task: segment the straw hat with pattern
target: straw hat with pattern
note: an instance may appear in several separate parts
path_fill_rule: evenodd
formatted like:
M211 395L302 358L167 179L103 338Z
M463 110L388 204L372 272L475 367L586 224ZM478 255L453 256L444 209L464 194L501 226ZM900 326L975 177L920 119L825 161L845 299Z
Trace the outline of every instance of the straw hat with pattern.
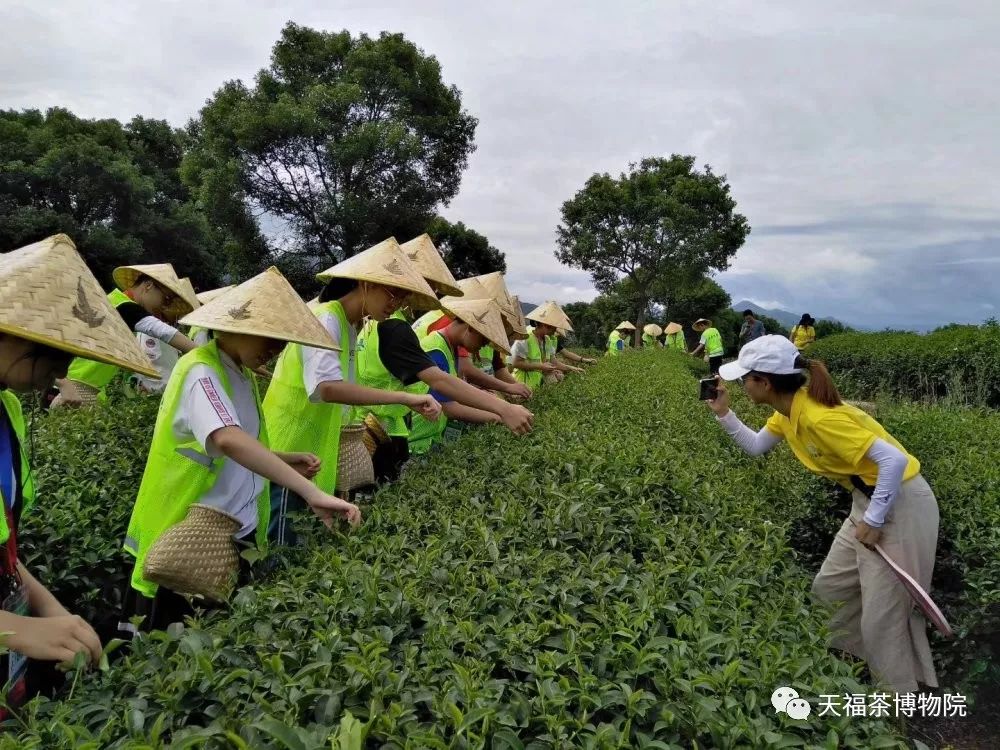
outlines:
M666 327L664 331L667 335L672 335L678 333L682 331L682 326L675 322L670 322Z
M636 329L632 323L628 321L622 321L616 328L616 330L622 330L635 331Z
M567 323L566 317L559 309L554 301L548 301L534 309L525 316L527 320L551 326L558 330L565 330Z
M90 271L68 236L60 234L0 256L0 332L42 344L87 359L109 364L154 377L160 376L138 345L135 335L112 306L97 280Z
M193 285L188 277L182 277L180 281L186 292L186 299L193 303L193 309L200 307L202 303L194 289Z
M165 316L175 321L190 312L198 306L197 298L192 287L184 285L170 263L157 264L122 266L115 269L113 273L114 282L122 291L126 291L135 285L141 275L150 278L174 294L178 299L164 311Z
M451 317L467 324L474 330L484 336L489 343L506 354L510 353L510 345L504 327L503 320L498 305L491 299L477 299L473 300L455 299L442 307L446 313Z
M221 295L183 318L180 324L224 332L258 336L338 351L338 345L276 267L271 268Z
M401 245L402 250L437 294L455 296L463 296L463 292L428 234L426 233Z
M505 315L505 319L513 331L515 338L527 338L527 322L518 296L512 294L511 298L514 304L514 309L517 317L509 317Z
M657 337L662 335L663 331L661 327L654 323L649 323L644 326L643 331L644 333L653 337Z
M516 312L514 308L514 304L505 282L504 276L499 271L474 277L480 282L502 310L512 316L516 316Z
M342 278L368 282L402 290L409 293L400 305L421 309L436 309L440 306L436 295L413 262L408 258L394 238L390 238L318 274L316 278L324 284L334 278Z
M236 287L234 285L230 285L222 287L216 289L210 290L197 294L198 301L203 305L213 300L222 294L223 294Z

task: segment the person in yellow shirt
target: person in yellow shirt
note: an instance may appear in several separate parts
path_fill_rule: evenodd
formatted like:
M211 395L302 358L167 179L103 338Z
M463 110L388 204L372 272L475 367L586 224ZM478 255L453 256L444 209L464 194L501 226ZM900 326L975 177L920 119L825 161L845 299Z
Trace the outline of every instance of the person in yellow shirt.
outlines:
M920 473L920 464L880 423L859 408L843 402L823 362L804 358L793 343L781 336L767 335L746 344L735 361L720 367L719 378L740 381L752 402L771 406L776 411L758 433L745 426L730 409L729 394L720 381L716 398L707 402L723 428L749 455L761 456L784 440L801 463L812 472L841 484L853 493L852 511L837 533L811 589L821 601L841 605L832 618L833 645L866 660L875 674L900 693L917 691L919 682L931 687L938 686L923 616L915 608L908 592L873 548L876 543L927 592L931 583L940 515L935 495Z
M792 328L789 338L799 351L803 351L808 345L814 342L816 338L815 321L808 313L803 314L798 324Z

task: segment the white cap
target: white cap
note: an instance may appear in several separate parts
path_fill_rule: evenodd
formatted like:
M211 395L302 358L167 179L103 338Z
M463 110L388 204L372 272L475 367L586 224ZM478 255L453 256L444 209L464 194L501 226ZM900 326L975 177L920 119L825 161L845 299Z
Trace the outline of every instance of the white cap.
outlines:
M737 361L721 365L719 375L726 381L736 380L752 371L777 375L784 375L802 373L794 364L800 353L794 344L785 337L777 335L765 335L746 344L740 351Z

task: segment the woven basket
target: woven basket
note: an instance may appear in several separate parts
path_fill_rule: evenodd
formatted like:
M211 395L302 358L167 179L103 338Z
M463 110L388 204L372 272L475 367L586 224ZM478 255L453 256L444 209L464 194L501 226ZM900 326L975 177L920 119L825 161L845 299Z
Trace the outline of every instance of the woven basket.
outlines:
M147 579L181 594L200 596L213 601L227 601L235 586L239 564L239 555L232 537L240 529L240 522L232 516L210 506L197 504L191 506L185 519L166 530L150 549L143 565L143 575Z
M542 381L546 384L553 384L559 382L558 376L554 373L546 373Z
M336 492L349 492L358 488L374 484L375 479L372 458L364 442L364 437L367 432L367 427L361 423L342 427L340 437L336 488Z
M378 418L373 414L369 413L364 420L365 433L362 437L364 444L370 455L374 455L379 445L389 442L390 437L386 432Z
M66 379L61 381L59 386L60 392L53 401L51 407L56 408L63 406L75 405L86 406L95 404L98 400L99 390L87 384Z

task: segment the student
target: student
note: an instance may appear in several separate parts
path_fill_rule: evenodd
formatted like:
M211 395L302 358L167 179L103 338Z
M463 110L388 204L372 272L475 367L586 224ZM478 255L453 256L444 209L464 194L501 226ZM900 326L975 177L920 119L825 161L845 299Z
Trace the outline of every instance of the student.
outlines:
M643 330L642 343L644 348L654 348L662 346L659 341L658 338L663 332L659 326L653 323L651 323L644 326Z
M853 491L852 510L838 532L813 584L813 592L823 601L841 605L832 618L833 645L868 661L873 671L899 693L914 692L920 683L936 688L937 682L924 621L906 589L872 547L877 543L926 590L930 590L938 530L939 512L935 496L920 472L920 463L872 417L854 406L844 404L823 362L805 359L791 342L780 336L766 335L744 346L736 362L723 365L718 375L727 380L740 380L751 401L775 409L765 427L756 433L744 425L730 409L727 389L719 383L719 397L708 403L725 431L750 455L760 456L785 440L801 463L815 474L826 477Z
M562 349L559 342L559 332L570 325L569 320L554 301L549 301L529 312L525 317L537 325L528 328L529 336L524 346L515 345L512 354L514 368L523 371L526 378L532 371L531 364L527 364L528 370L524 372L525 363L537 363L534 349L531 345L531 336L539 336L538 329L542 327L541 340L543 351L543 361L554 369L551 375L561 381L567 372L583 373L582 369L556 360L556 356ZM534 372L544 380L547 373L535 369ZM517 361L518 357L523 361L521 366Z
M170 264L120 266L112 273L117 288L106 295L118 314L135 333L142 333L168 344L181 352L188 352L196 345L170 324L197 307L197 299L192 298ZM60 393L52 402L52 407L85 405L106 398L105 389L118 372L118 368L103 362L95 362L78 356L71 364L66 378L57 381Z
M94 629L79 617L72 615L18 559L19 520L33 507L36 493L29 462L26 426L17 393L44 393L58 377L64 376L74 355L114 367L155 376L156 372L140 349L131 330L122 321L67 235L57 235L0 256L0 394L0 531L0 644L8 650L0 658L7 707L18 707L26 698L25 673L27 659L71 665L78 653L85 654L87 663L97 664L103 649ZM8 714L0 709L0 720Z
M219 288L203 292L195 295L199 305L203 305L212 301L218 297L234 288L234 285L228 285ZM198 347L208 342L211 338L212 332L192 325L188 330L188 336Z
M555 375L559 369L547 359L546 338L555 333L555 326L550 322L537 321L535 326L528 326L528 335L525 340L515 342L512 347L510 358L514 376L520 381L533 390L539 388L547 375ZM546 321L552 319L544 316Z
M313 312L339 347L339 352L295 344L288 346L280 356L263 404L272 444L277 450L306 451L317 454L323 465L316 477L318 487L328 493L336 492L341 427L350 423L353 406L400 405L435 420L442 408L430 395L379 389L358 384L356 368L357 334L365 317L381 322L402 306L433 308L439 304L433 291L393 238L388 239L320 273L317 278L325 284ZM293 545L298 538L287 522L289 513L305 509L302 498L279 483L272 488L271 540Z
M701 333L699 345L691 352L691 356L698 357L704 352L708 357L710 374L717 374L722 363L724 352L721 334L712 324L710 320L702 318L697 320L692 326L695 331Z
M256 384L250 371L277 356L288 342L332 350L337 346L277 269L272 267L185 317L181 322L213 331L213 340L181 357L163 394L149 455L128 528L124 549L136 559L120 628L125 634L135 631L129 620L141 615L143 631L162 629L195 612L182 593L157 584L146 576L145 560L163 533L184 519L193 505L206 505L235 517L239 524L234 540L266 550L270 510L269 480L295 491L328 526L336 514L356 525L361 519L359 508L324 491L309 480L322 470L322 460L312 453L273 451Z
M810 344L816 340L815 321L808 313L802 315L798 324L792 328L788 339L793 342L798 350L803 351Z
M687 346L681 325L671 321L664 330L664 342L665 348L687 353Z
M510 351L499 309L494 301L485 299L471 300L458 299L447 303L445 310L452 322L445 329L429 333L421 342L421 346L438 369L454 376L458 375L457 354L460 346L475 352L488 343L505 354ZM510 407L518 410L517 415L530 415L527 411L484 392L485 396L493 400L491 409L480 409L454 400L442 391L432 390L431 395L442 404L442 413L434 420L419 414L413 418L409 436L409 451L417 455L428 452L431 448L445 440L449 421L456 421L471 424L484 424L499 423L501 418L498 412Z
M634 325L627 321L622 321L610 335L609 334L607 356L619 356L623 351L629 347L629 339L630 335L635 329Z
M765 335L765 329L763 323L755 318L754 312L750 309L746 309L743 313L744 322L739 333L739 342L741 346Z

